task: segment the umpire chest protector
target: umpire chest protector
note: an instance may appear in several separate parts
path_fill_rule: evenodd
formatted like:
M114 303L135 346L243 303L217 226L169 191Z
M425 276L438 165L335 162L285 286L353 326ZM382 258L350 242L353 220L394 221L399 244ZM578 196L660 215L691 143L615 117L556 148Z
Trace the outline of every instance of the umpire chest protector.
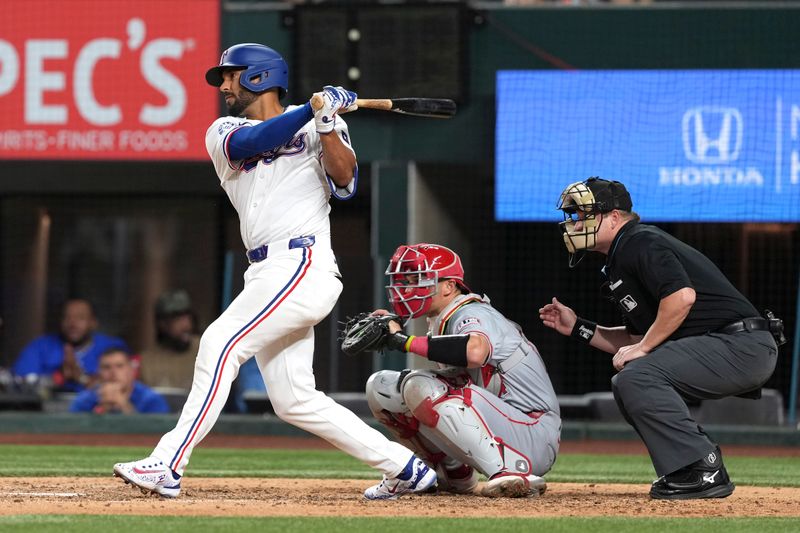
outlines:
M602 268L607 280L603 287L606 296L616 304L626 321L626 325L632 334L644 334L654 322L661 300L683 288L693 288L696 293L695 302L686 318L669 340L718 331L727 325L747 317L756 317L760 314L752 305L730 282L712 261L695 249L656 227L631 221L621 229L611 246L606 265Z
M644 253L639 242L630 243L631 230L641 226L629 223L616 237L611 247L606 265L601 269L607 281L601 287L602 294L617 306L625 320L625 324L630 332L637 335L644 334L655 320L658 308L658 301L654 295L643 286L642 281L636 274L636 259L639 254Z

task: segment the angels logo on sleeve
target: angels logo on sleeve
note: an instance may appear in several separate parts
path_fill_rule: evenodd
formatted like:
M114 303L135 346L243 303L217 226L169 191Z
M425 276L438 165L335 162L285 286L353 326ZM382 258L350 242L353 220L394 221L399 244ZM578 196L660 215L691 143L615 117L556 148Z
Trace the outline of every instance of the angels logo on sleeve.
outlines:
M460 333L464 330L469 326L474 325L479 325L481 324L480 320L476 317L468 317L460 321L456 326L454 332L456 334Z

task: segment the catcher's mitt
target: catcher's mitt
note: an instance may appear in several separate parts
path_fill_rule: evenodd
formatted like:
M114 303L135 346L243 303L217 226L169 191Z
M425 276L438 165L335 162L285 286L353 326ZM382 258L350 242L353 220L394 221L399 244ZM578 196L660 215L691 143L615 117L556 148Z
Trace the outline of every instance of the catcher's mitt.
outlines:
M393 320L400 322L399 316L393 314L383 315L374 315L367 313L361 313L349 319L345 324L340 337L342 341L341 350L348 355L356 355L366 351L373 351L382 350L385 346L386 340L390 334L389 323Z

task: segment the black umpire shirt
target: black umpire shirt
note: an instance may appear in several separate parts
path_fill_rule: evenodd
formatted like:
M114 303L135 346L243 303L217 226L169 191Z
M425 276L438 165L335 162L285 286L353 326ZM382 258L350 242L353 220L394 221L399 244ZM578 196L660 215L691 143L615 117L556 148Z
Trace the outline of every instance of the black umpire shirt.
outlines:
M695 249L656 227L631 221L625 224L613 241L603 272L607 278L611 297L620 307L628 330L633 334L644 334L655 320L660 300L685 287L693 288L696 293L696 301L685 320L671 336L669 340L708 333L745 318L760 316L755 308L728 280L712 261Z

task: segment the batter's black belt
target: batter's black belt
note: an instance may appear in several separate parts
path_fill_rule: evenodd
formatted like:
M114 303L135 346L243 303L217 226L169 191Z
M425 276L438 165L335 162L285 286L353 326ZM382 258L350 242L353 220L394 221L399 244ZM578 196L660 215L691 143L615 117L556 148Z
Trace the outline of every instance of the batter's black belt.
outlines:
M291 249L311 247L315 242L315 237L311 235L284 240L266 244L261 246L247 251L247 257L250 263L254 263L262 261L271 255L281 251L285 251Z
M717 331L718 333L727 334L733 334L745 331L770 331L769 323L767 319L759 317L751 317L727 325Z

